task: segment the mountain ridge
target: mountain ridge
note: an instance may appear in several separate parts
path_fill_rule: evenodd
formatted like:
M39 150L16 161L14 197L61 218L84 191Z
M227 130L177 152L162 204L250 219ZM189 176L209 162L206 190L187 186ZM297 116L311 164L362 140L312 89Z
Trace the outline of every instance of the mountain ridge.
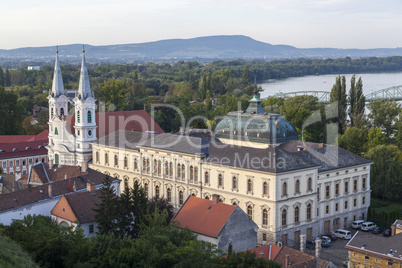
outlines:
M203 59L207 61L214 60L220 60L242 59L246 60L261 59L269 60L280 59L309 58L334 58L349 57L353 58L372 57L402 56L402 48L347 49L331 48L297 48L293 46L281 44L275 45L259 41L247 36L241 35L216 35L214 36L205 36L186 39L169 39L147 42L96 46L94 45L85 45L87 60L95 62L109 61L123 63L133 61L147 61L154 60L158 61L175 60L198 60ZM41 61L54 60L54 55L56 51L56 46L44 46L40 47L25 47L13 49L0 49L0 62L9 60L36 61ZM82 44L59 45L59 56L68 61L75 61L79 59L82 48Z

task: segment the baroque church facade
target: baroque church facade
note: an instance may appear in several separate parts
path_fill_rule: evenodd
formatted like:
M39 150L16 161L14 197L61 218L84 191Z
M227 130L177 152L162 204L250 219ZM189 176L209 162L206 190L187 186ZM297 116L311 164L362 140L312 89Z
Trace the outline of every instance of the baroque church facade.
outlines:
M56 51L56 58L53 82L51 91L48 97L49 101L49 144L47 147L49 160L58 165L71 165L76 166L89 161L92 157L92 151L90 143L97 140L96 131L97 126L95 116L96 100L91 89L85 59L85 50L83 49L81 68L80 72L79 87L77 93L72 101L67 97L64 88L60 66L59 62L58 51ZM66 118L68 115L68 105L70 101L74 107L75 125L74 123L75 134L68 130Z

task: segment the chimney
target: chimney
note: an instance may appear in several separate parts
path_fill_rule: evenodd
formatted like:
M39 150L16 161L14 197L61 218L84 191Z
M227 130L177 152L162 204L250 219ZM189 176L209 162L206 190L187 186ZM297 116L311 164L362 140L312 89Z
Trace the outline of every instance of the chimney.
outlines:
M67 174L65 174L64 179L65 180L67 180Z
M290 262L289 261L289 255L284 256L286 257L285 262L285 268L288 267L289 267Z
M77 190L76 185L74 180L73 187L73 191L75 192Z
M213 194L212 197L212 202L213 204L217 204L219 201L220 195L216 194Z
M305 234L301 234L300 237L300 250L301 252L305 252L306 240L306 236Z
M51 199L52 195L52 185L50 182L48 185L48 195Z
M317 238L315 241L315 257L318 258L320 257L321 244L321 240Z
M69 192L72 192L72 188L71 181L69 181L68 184ZM67 175L66 174L66 176L67 176Z
M53 167L53 159L50 159L49 162L49 169L52 169Z
M81 172L87 172L88 166L87 162L82 162L81 167Z
M95 183L93 182L88 182L87 185L87 191L91 193L91 194L94 193L95 193Z
M263 258L264 258L264 253L261 249L260 253L260 257Z

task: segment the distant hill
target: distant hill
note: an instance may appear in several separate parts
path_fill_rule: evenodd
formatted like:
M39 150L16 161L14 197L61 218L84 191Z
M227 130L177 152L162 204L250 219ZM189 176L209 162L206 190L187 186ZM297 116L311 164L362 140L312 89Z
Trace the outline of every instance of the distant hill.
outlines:
M85 45L88 61L93 62L108 62L123 63L135 61L147 61L186 60L198 60L203 61L241 59L249 60L254 59L263 59L267 60L278 59L307 58L342 58L348 56L352 58L373 57L402 56L402 48L389 49L385 48L371 49L350 49L320 48L300 49L292 46L284 45L274 45L258 41L246 36L238 35L226 35L222 36L210 36L187 39L176 39L162 40L153 42L100 46ZM42 62L53 60L56 48L52 47L30 47L6 50L0 50L0 63L12 60ZM65 62L71 61L75 62L79 59L82 48L81 44L73 44L59 46L60 58Z

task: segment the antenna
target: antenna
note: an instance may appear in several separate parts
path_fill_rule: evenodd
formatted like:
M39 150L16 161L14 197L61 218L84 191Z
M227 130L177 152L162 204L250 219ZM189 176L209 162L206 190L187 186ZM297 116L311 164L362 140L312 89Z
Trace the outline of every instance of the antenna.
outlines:
M58 50L58 44L56 47L56 53L57 55L59 51Z
M82 52L85 53L85 47L83 43L83 48Z

